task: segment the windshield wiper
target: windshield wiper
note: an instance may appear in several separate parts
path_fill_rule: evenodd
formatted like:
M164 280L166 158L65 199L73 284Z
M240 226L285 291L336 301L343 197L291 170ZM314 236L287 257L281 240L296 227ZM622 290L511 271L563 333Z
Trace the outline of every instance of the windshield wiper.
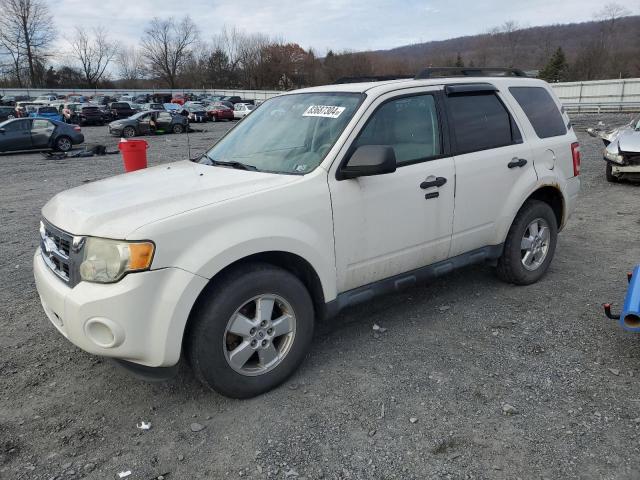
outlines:
M214 160L206 154L202 156L207 158L209 165L216 165L238 169L244 170L255 171L259 170L255 166L237 161L230 161Z

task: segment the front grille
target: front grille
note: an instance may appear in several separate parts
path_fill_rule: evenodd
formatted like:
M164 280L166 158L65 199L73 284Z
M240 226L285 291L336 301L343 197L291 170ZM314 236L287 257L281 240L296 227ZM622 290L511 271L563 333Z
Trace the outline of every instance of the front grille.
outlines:
M55 227L43 220L40 232L40 244L42 257L46 264L60 279L69 284L75 284L74 279L74 264L73 259L74 255L72 251L73 239L72 235Z

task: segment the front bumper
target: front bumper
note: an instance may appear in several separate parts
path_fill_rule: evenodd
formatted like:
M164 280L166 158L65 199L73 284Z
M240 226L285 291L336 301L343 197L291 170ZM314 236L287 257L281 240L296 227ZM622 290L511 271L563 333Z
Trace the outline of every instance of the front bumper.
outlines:
M614 175L628 173L640 173L640 164L619 165L611 162L612 168L612 172Z
M47 316L59 332L78 347L92 354L114 358L152 367L169 367L179 362L183 333L191 309L199 294L207 283L206 279L177 268L169 268L129 274L118 282L111 284L102 284L82 282L71 288L59 279L45 263L38 248L34 256L34 274L36 286L42 305Z

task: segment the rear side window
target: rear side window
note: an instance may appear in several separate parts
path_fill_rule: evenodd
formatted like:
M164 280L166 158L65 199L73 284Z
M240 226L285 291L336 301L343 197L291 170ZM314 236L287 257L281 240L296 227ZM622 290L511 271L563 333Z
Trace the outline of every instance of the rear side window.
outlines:
M564 120L555 102L547 90L541 87L510 87L509 90L524 111L539 138L546 138L565 135L567 131Z
M523 142L517 126L502 103L494 93L489 94L455 95L447 97L447 101L456 142L456 153L461 154L501 147Z
M391 100L385 103L373 114L355 142L354 147L365 145L388 145L393 147L398 166L415 163L439 156L442 152L437 111L433 95L419 95Z

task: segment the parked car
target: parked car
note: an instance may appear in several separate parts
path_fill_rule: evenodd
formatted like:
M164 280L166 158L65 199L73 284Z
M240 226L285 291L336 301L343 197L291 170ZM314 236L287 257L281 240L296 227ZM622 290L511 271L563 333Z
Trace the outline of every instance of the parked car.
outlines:
M605 148L603 153L603 157L606 163L605 172L607 181L614 183L620 182L621 180L640 181L640 116L636 116L628 123L620 127L611 129L602 125L597 128L588 128L587 131L592 137L599 137L603 141Z
M53 120L62 121L63 117L62 116L56 107L52 106L37 106L32 109L29 113L29 117L36 118L45 118Z
M103 112L97 105L85 104L74 104L70 110L69 108L69 115L64 116L67 123L72 123L80 125L103 125L105 122L105 117Z
M0 106L0 121L4 121L8 119L11 119L16 118L16 114L15 109L13 106Z
M185 96L186 95L180 94L174 94L172 100L171 98L171 103L179 104L180 105L184 105L185 102L188 101Z
M182 110L182 106L178 104L174 103L164 103L163 106L164 110L165 110L172 114L179 114Z
M110 110L113 118L118 119L127 118L136 113L136 110L132 108L131 104L125 101L120 101L116 102L112 102L110 105Z
M229 108L233 111L234 109L234 104L228 101L223 100L219 100L212 103L211 105L215 106L218 105L223 105Z
M163 110L164 108L163 104L155 103L145 103L140 105L141 109L141 111L154 110Z
M28 117L30 113L34 111L38 107L42 104L37 104L31 101L21 101L16 103L15 109L16 117L19 118L23 118Z
M580 187L580 148L567 115L549 84L509 69L515 76L455 76L431 78L431 68L412 80L327 86L284 93L267 101L218 141L196 164L184 161L106 179L57 194L42 210L41 246L34 254L35 283L47 317L66 338L89 353L114 358L131 369L162 377L176 372L180 359L186 357L197 378L211 388L231 397L247 398L272 389L289 377L309 353L315 322L342 309L480 261L496 265L497 276L510 284L527 285L540 280L550 267L560 231L575 208ZM531 299L531 290L522 290L521 296ZM72 256L65 246L75 244Z
M237 103L247 103L241 97L237 96L224 96L221 100L227 101L235 105Z
M0 123L0 153L28 150L41 150L52 149L65 152L71 150L72 146L84 143L84 137L79 127L65 124L59 121L42 118L21 118L9 120Z
M256 107L253 105L242 103L238 103L234 105L234 109L233 113L235 119L241 119L243 118L252 112Z
M208 118L207 111L203 103L192 101L190 101L185 103L182 107L181 114L189 119L190 122L206 122Z
M210 105L206 108L206 112L209 120L213 121L230 120L234 120L234 111L230 108L224 105L217 104L219 105Z
M161 130L167 133L182 133L187 131L188 127L188 120L184 117L180 115L172 115L165 111L146 111L134 115L126 119L117 120L109 124L109 133L113 135L128 138L140 135L144 135L152 133L156 130Z
M33 103L38 103L48 105L49 103L58 99L56 94L48 94L44 95L37 96Z
M96 95L91 98L91 103L94 104L101 106L105 106L114 101L112 97L104 95Z

